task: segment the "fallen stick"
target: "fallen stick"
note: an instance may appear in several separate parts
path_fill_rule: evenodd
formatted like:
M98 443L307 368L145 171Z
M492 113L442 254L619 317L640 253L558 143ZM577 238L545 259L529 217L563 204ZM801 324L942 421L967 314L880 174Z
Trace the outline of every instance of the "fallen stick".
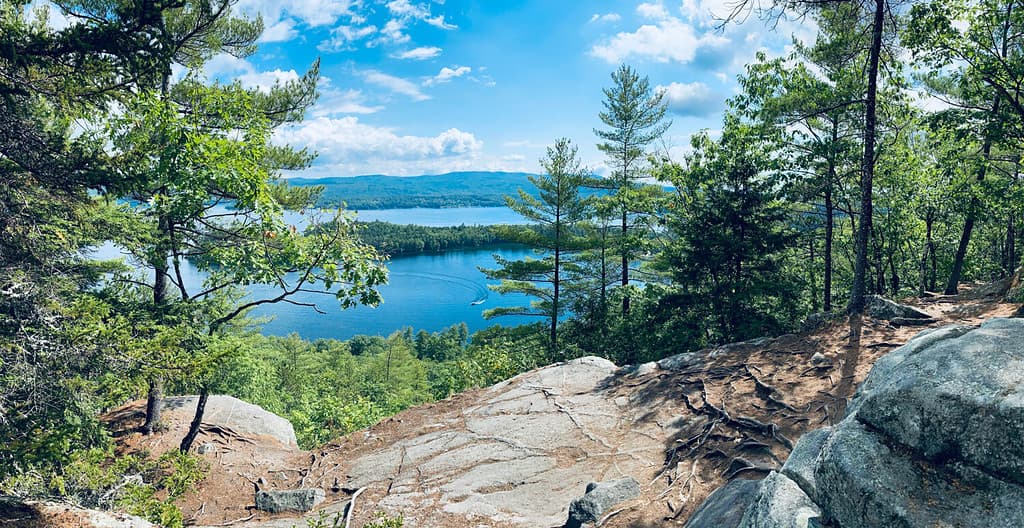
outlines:
M344 528L350 528L350 524L352 515L354 508L356 499L367 487L362 487L355 492L350 500L347 510L345 520Z

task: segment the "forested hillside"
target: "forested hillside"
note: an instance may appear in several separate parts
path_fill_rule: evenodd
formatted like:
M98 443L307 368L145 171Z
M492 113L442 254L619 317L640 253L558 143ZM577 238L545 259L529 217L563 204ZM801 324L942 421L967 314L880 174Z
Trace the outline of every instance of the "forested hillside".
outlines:
M504 196L513 194L520 188L528 188L527 174L521 173L486 172L460 172L437 175L404 177L373 175L347 177L335 177L312 179L295 177L288 180L290 184L297 186L317 186L322 187L318 204L325 207L336 207L343 202L349 209L384 209L420 207L427 208L439 208L477 206L491 207L504 205Z
M289 417L306 447L320 444L408 407L492 383L537 366L593 354L625 366L711 346L792 332L812 313L860 318L871 294L897 297L953 295L963 284L1010 277L1021 264L1024 181L1020 173L1024 118L1024 6L1010 0L898 2L794 2L736 11L756 18L805 17L817 34L778 57L761 52L737 74L740 89L728 100L718 128L693 134L686 149L665 149L671 118L666 94L635 67L623 64L601 86L581 87L603 95L603 105L593 108L594 136L552 138L534 175L479 173L410 178L283 179L314 164L312 150L282 143L283 132L308 117L320 91L329 91L316 60L301 74L261 88L207 75L209 62L253 55L265 30L262 20L238 15L235 0L109 0L52 2L72 24L54 24L25 0L0 2L0 446L0 493L24 497L61 497L93 507L130 511L171 527L185 522L175 504L204 473L194 449L210 394L226 392ZM535 299L531 305L487 310L499 325L471 336L460 326L434 334L411 329L344 342L262 337L251 309L285 303L322 311L378 304L388 275L386 254L447 249L454 239L465 245L511 242L536 250L525 260L497 259L485 272L499 293L521 293ZM337 203L353 208L506 205L531 221L529 225L400 232L381 224L358 225ZM198 394L194 418L172 454L119 456L103 412L133 400L146 400L139 436L159 432L165 395ZM88 250L106 242L124 249L139 266L91 260ZM608 173L599 177L583 162L578 145L595 143ZM184 278L185 260L210 277L198 288ZM310 227L301 230L285 221L285 211L302 211ZM544 323L514 326L521 315L542 316ZM307 293L323 295L321 304L297 300Z

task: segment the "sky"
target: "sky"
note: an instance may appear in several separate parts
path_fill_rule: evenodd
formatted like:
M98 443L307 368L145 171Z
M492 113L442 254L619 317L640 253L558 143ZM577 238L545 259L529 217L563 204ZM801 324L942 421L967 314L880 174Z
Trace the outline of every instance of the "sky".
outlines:
M608 171L596 145L595 128L604 128L598 117L611 74L621 63L648 77L655 90L664 90L672 125L659 147L680 158L695 131L719 129L725 99L737 92L737 76L760 49L773 56L786 53L794 35L808 42L815 34L809 23L784 21L773 28L755 18L721 28L718 18L727 13L733 0L652 0L648 1L560 0L239 0L234 9L244 14L262 16L266 28L255 54L242 60L227 56L214 57L204 68L213 79L238 79L248 87L264 87L301 76L318 57L321 63L320 97L303 122L278 129L274 141L315 150L319 155L311 168L291 176L316 177L380 174L406 176L471 170L541 172L539 160L558 137L567 137L577 144L584 164L599 174Z

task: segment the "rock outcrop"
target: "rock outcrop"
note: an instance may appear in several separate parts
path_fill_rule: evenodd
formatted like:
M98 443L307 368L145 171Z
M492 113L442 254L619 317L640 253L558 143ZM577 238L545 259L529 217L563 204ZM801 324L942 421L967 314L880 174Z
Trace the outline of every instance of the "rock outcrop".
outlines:
M47 501L24 501L11 497L0 496L0 526L7 528L66 527L83 528L158 528L157 526L141 518L121 513L102 511L82 508L67 504Z
M230 396L220 395L211 395L207 401L203 421L203 427L208 430L218 430L222 432L244 437L257 438L264 437L271 438L288 448L297 446L297 441L292 424L286 419L254 405ZM176 396L163 399L163 410L168 413L183 413L189 416L195 411L198 396Z
M937 320L930 314L911 306L897 303L877 295L866 296L866 310L868 315L876 319L889 321L898 326L921 326L933 323Z
M978 327L952 326L922 332L907 344L878 360L847 410L845 418L835 426L803 435L780 472L770 474L747 499L730 498L730 504L745 500L749 503L739 524L717 524L716 528L791 527L831 526L839 528L880 527L925 527L1024 526L1024 319L993 319Z

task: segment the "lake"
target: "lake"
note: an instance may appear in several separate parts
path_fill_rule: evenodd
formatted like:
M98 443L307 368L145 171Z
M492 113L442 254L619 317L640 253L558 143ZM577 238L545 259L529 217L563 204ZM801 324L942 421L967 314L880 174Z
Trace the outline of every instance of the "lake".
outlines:
M503 247L491 250L456 251L396 258L386 263L390 273L390 283L379 289L385 301L376 308L362 306L342 311L332 297L307 294L293 299L300 301L315 301L326 314L318 314L313 309L283 303L258 307L251 315L274 317L263 325L263 333L270 335L286 335L294 332L307 339L331 338L345 340L359 334L386 336L405 327L434 332L464 321L472 332L497 324L512 326L537 318L505 317L487 321L481 315L489 307L527 305L531 299L522 295L499 295L489 290L486 285L497 283L487 279L476 267L494 267L493 253L497 253L507 259L520 259L533 253L530 249L519 247ZM495 223L524 223L523 219L507 208L453 208L449 209L417 209L361 211L358 215L359 220L380 220L398 223L439 226L462 225L483 225ZM186 262L184 273L186 283L197 285L203 280L203 274ZM108 244L95 251L96 258L116 258L121 255L116 247ZM254 286L249 289L257 295L271 291L267 286Z

